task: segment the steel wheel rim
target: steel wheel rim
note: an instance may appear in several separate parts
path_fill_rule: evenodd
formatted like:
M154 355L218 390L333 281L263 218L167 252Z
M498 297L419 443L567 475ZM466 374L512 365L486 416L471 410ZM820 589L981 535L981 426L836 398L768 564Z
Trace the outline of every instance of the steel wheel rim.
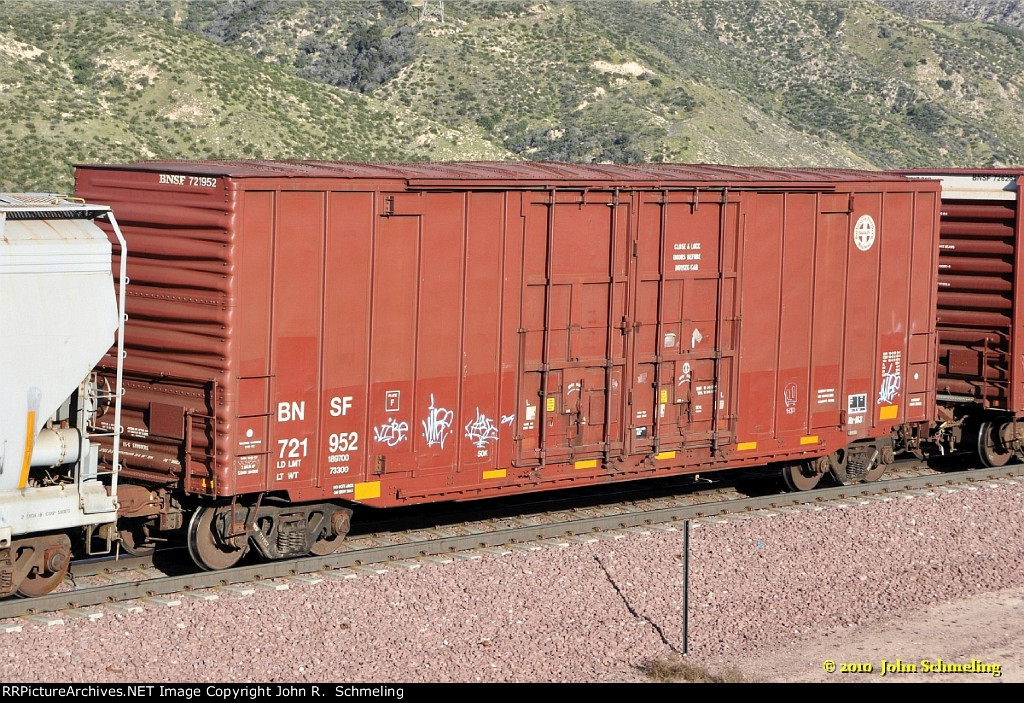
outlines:
M70 567L70 555L71 544L70 539L65 535L60 540L64 556L62 568L43 575L35 571L26 576L18 586L15 592L19 597L33 598L49 594L62 583ZM51 544L49 548L55 546Z
M807 491L816 487L820 481L823 474L819 473L811 473L807 464L800 462L785 465L782 469L782 475L785 483L790 490L797 491Z
M190 555L195 562L205 570L214 571L232 567L243 557L247 550L243 548L238 548L227 550L217 541L213 531L213 521L221 508L210 506L205 506L196 510L189 524L187 543Z
M118 532L122 549L127 553L133 556L150 556L156 551L156 544L150 540L145 531L148 521L144 519L126 519Z
M1002 466L1008 463L1013 454L1012 450L1005 449L1001 452L997 449L1001 445L1000 436L1003 428L1006 423L998 421L982 423L979 429L977 445L979 457L984 464L988 467L994 468Z

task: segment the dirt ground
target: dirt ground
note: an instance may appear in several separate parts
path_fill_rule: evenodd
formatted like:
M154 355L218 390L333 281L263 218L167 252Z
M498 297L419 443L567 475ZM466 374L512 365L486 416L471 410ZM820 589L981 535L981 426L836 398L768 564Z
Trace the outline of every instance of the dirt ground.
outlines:
M743 681L756 682L954 683L968 682L1024 683L1024 586L933 605L911 613L900 613L871 625L833 631L786 649L739 661L718 661L708 664L708 671L719 675L731 669L742 673Z

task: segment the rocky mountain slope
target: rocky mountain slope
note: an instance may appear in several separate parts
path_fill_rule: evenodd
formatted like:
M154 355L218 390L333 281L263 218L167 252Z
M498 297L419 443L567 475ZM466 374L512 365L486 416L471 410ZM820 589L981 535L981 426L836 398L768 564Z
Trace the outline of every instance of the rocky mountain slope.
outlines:
M590 162L682 161L870 168L1018 164L1024 159L1024 40L1019 3L1002 0L834 0L751 0L737 3L706 0L448 0L420 0L105 0L58 2L0 1L0 189L68 189L72 163L152 158L274 158L364 160L541 159Z

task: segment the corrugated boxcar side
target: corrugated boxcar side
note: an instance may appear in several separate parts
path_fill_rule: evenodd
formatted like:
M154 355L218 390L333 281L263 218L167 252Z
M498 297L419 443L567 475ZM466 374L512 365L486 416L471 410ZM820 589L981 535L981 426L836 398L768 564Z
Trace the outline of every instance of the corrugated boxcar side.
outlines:
M453 179L416 190L397 179L228 177L212 168L195 183L166 183L173 173L79 168L79 195L112 205L140 260L131 272L129 350L136 472L179 473L178 458L188 457L191 491L224 495L280 489L297 501L336 497L380 505L447 499L820 456L856 439L887 436L895 422L929 420L934 401L935 187L888 181L822 183L754 188L749 184L675 184L671 187L526 188L511 180L475 188L472 180Z
M1024 263L1024 221L1020 213L1020 189L1024 171L1019 169L948 169L907 171L914 175L941 179L943 184L937 314L939 337L939 391L944 399L1017 413L1024 411L1024 368L1017 361L1024 350L1024 327L1021 316L1024 305L1024 292L1020 272Z
M77 170L75 193L96 195L112 207L130 244L127 269L130 282L125 312L132 323L126 326L125 344L130 362L125 368L123 422L125 431L121 452L125 467L121 476L169 484L181 479L183 459L190 467L188 491L204 493L214 491L215 457L232 455L227 440L234 423L237 366L234 329L240 294L234 274L236 254L235 207L233 196L223 180L207 176L150 173L143 177L126 171ZM218 488L231 490L231 482Z

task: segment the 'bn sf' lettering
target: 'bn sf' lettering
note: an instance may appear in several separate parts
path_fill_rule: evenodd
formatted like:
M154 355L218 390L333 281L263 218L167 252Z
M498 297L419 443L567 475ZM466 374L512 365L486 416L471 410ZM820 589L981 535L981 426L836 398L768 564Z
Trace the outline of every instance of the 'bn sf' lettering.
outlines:
M277 417L278 422L303 421L305 418L305 401L298 402L278 402ZM333 397L330 401L330 415L334 417L347 415L348 411L352 409L353 405L353 396L345 396L343 397Z
M305 410L305 401L299 402L279 402L278 407L277 418L279 422L300 421L304 420Z
M342 416L346 415L353 405L353 396L345 396L343 397L332 397L330 403L330 415L334 417Z

